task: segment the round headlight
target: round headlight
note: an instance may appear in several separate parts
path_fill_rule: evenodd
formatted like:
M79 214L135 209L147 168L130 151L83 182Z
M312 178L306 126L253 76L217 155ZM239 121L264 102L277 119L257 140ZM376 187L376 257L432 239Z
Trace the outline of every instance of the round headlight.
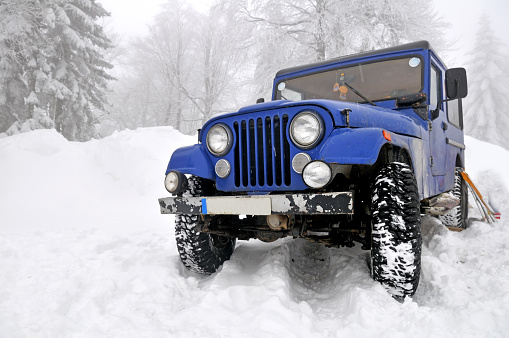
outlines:
M216 163L215 167L215 171L217 175L221 178L225 178L230 174L231 168L230 164L227 160L223 159L221 159Z
M292 160L292 167L294 171L300 174L301 174L304 167L311 161L311 157L308 154L304 153L297 153Z
M174 172L171 172L167 174L165 178L165 186L168 192L173 193L177 188L179 183L179 179L178 175Z
M188 181L185 175L180 172L176 171L170 171L166 176L164 181L165 187L167 191L173 194L178 194L183 192L188 186Z
M302 175L304 181L309 187L314 188L322 188L330 182L332 177L332 173L331 169L327 163L320 161L312 161L305 166L303 170Z
M208 132L206 139L207 146L210 152L216 156L220 156L226 154L230 150L232 141L231 132L227 126L223 124L217 124L211 128Z
M320 139L323 134L324 130L322 121L320 117L315 113L311 111L305 111L298 114L292 121L290 127L290 134L291 138L296 145L301 148L308 149L313 147Z

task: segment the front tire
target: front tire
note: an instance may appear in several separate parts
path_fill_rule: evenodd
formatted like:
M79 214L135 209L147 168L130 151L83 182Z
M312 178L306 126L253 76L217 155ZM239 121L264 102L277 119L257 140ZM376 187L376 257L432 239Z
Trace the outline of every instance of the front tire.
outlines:
M438 217L445 226L458 228L463 229L467 228L468 210L468 190L467 185L462 176L461 173L463 169L459 167L455 171L455 176L454 187L451 192L454 197L460 199L460 204L453 208L446 214Z
M202 222L200 215L177 215L175 219L175 232L178 251L182 262L190 270L199 273L208 274L214 273L223 263L231 257L235 248L236 239L212 234L200 233L196 231L196 227ZM185 196L203 196L208 190L207 180L194 176L188 178L188 187L183 194Z
M372 230L371 263L372 277L383 285L393 297L399 300L413 296L418 286L420 276L421 260L421 249L422 245L420 207L417 185L411 167L406 163L393 162L382 166L375 176L372 199Z

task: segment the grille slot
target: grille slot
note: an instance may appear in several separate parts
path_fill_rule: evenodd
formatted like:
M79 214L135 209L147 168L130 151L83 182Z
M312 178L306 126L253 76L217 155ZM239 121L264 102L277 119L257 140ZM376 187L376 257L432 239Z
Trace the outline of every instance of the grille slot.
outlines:
M236 142L234 153L235 157L234 162L234 181L236 187L267 187L289 185L291 184L290 155L290 147L286 131L289 118L286 114L281 116L277 115L263 118L250 119L237 121L233 123Z

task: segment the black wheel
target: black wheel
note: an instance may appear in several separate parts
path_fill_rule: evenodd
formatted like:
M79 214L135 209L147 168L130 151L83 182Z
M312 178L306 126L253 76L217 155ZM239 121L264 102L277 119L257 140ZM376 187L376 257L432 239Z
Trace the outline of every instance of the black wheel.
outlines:
M184 265L190 270L198 273L207 274L214 273L224 262L230 258L235 248L236 239L228 237L196 232L196 227L202 220L200 215L177 215L175 219L175 228L176 242L180 257ZM188 189L182 194L185 196L204 196L204 192L207 191L207 185L205 180L195 176L188 177Z
M462 176L461 177L462 168L456 168L455 173L455 178L454 187L451 192L453 196L460 199L460 204L452 209L446 214L442 216L439 216L439 218L443 224L447 226L460 228L464 229L467 227L468 211L468 190L467 185Z
M407 164L394 162L382 166L375 177L372 198L372 228L371 267L372 277L383 285L394 298L401 300L407 296L412 297L416 290L419 282L420 273L422 240L421 235L421 226L420 205L417 185L411 167Z

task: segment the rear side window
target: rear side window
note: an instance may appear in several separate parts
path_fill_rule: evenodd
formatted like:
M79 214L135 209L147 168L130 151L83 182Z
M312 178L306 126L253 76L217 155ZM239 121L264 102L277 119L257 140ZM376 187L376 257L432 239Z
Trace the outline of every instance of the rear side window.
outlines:
M440 74L435 67L436 66L432 66L431 68L430 85L430 105L437 107L438 102L440 97Z
M447 104L447 113L449 122L455 126L460 129L463 129L462 112L462 103L461 99L455 99L457 100L448 101Z

